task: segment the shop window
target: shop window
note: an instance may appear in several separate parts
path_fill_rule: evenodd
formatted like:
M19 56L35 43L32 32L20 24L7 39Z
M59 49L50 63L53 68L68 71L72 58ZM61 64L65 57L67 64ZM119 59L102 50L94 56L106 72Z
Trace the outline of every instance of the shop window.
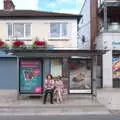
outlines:
M120 88L120 56L114 56L113 54L112 63L112 70L113 84L113 88Z
M54 59L52 60L51 61L51 74L55 77L60 76L58 75L62 76L62 63L60 59Z

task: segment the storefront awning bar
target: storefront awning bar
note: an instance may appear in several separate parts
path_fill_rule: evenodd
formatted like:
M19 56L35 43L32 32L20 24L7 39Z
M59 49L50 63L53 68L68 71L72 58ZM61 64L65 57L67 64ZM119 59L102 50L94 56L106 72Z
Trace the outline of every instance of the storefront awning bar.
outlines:
M24 53L17 53L16 56L21 57L30 57L39 58L37 57L46 58L54 58L52 57L56 58L60 58L63 57L61 58L66 57L70 57L74 55L79 56L81 56L86 57L91 55L87 54L83 54L71 53L73 54L65 53L33 53L35 54L26 53L22 54Z
M115 55L120 55L120 50L114 50L111 52Z
M79 49L75 50L62 50L64 49L58 50L54 50L40 49L42 50L34 49L35 50L31 49L21 49L23 50L19 49L15 49L7 51L10 52L19 57L66 57L77 56L86 57L91 56L102 55L106 53L106 50L77 50Z

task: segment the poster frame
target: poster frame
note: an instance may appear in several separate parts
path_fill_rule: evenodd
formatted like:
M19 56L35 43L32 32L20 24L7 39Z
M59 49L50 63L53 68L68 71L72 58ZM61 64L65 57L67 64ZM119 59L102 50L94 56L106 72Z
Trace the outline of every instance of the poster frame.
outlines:
M67 76L69 76L68 89L69 87L68 92L68 94L92 94L93 92L93 59L91 58L78 58L80 57L76 58L77 57L73 58L69 58L68 61L68 65L70 61L70 60L74 59L72 60L77 59L87 61L87 60L91 61L91 88L89 89L84 90L86 89L80 89L78 90L79 89L73 90L75 89L70 89L70 69L68 73L69 75ZM71 91L71 92L70 93L70 91ZM75 93L75 91L76 91L76 92Z
M17 61L18 61L17 65L18 63L18 94L19 96L22 95L26 95L30 96L28 95L33 96L39 96L40 95L41 96L43 92L43 90L41 93L37 93L25 92L25 93L20 91L20 81L21 83L20 76L20 71L21 67L20 66L21 60L36 60L41 62L41 73L42 87L43 85L43 60L40 58L30 58L32 57L29 58L19 57ZM18 98L19 98L20 97L18 97Z

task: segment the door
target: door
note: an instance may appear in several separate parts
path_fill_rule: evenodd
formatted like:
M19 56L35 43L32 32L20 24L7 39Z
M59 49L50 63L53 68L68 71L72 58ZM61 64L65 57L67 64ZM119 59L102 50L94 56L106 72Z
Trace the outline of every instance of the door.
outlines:
M92 89L91 91L91 70L92 62L91 60L79 59L70 59L69 62L69 72L70 76L69 89L70 87L69 92L72 93L91 93Z
M20 81L19 88L20 86L20 93L23 94L40 94L42 92L43 84L43 77L42 79L43 74L42 65L42 61L38 59L21 59L20 62L20 69L19 73Z
M62 60L60 59L51 59L51 73L53 77L62 76Z
M0 58L0 89L17 89L17 81L18 83L17 78L17 62L16 58Z

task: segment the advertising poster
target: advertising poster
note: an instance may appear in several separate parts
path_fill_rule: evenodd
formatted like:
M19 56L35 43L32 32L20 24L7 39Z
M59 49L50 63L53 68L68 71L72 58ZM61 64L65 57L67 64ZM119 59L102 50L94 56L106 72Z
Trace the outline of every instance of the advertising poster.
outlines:
M76 92L80 93L83 92L90 93L91 91L91 63L90 59L89 61L77 59L72 59L74 60L71 60L69 64L70 76L70 89L72 93Z
M112 61L112 67L113 75L113 79L120 79L120 57L116 57L118 58L113 58Z
M42 90L42 81L41 66L41 62L36 60L30 60L32 61L28 60L21 60L20 63L20 93L36 94L40 94Z

